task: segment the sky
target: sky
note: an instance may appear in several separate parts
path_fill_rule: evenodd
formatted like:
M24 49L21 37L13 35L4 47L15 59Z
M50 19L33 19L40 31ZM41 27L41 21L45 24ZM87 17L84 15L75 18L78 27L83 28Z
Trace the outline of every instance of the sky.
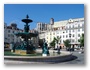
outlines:
M55 22L63 20L67 20L71 18L83 18L84 16L84 4L4 4L4 22L8 25L10 25L12 23L16 23L18 28L23 29L25 24L25 22L24 24L21 20L27 17L25 16L28 14L30 19L34 20L32 21L34 22L30 23L30 29L32 29L36 28L37 22L41 22L48 23L50 22L50 18L54 18L54 20Z

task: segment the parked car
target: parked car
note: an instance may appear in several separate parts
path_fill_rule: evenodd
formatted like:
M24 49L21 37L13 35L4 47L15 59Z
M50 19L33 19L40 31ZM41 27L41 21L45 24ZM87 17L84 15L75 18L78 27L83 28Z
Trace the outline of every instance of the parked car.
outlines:
M74 51L74 48L66 48L67 51Z

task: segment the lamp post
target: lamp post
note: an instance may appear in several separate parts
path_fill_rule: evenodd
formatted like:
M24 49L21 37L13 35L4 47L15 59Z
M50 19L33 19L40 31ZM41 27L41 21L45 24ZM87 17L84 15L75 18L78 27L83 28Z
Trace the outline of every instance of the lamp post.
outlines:
M61 35L59 40L60 42L59 46L61 46Z
M29 41L29 46L31 44L30 40L32 39L28 39Z
M69 49L71 53L71 33L69 33L70 43L70 49Z

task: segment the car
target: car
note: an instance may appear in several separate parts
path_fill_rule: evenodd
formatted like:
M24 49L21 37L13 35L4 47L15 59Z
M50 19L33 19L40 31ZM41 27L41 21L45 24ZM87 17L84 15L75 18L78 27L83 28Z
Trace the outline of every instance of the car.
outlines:
M74 51L74 48L66 48L67 51Z

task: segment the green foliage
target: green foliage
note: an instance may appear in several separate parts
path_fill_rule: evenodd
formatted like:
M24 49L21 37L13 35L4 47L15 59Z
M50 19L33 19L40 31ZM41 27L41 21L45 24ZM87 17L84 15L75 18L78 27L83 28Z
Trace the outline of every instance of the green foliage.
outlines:
M50 46L55 47L55 43L58 43L60 39L59 37L55 38L55 36L53 40L50 44Z
M64 41L64 45L67 47L70 47L70 39L69 41L68 39Z
M54 38L52 42L51 41L50 46L55 47L55 42L56 38Z
M50 44L51 47L55 47L55 41L53 40Z
M84 46L84 34L81 35L83 36L81 36L79 41L81 46L85 47Z

